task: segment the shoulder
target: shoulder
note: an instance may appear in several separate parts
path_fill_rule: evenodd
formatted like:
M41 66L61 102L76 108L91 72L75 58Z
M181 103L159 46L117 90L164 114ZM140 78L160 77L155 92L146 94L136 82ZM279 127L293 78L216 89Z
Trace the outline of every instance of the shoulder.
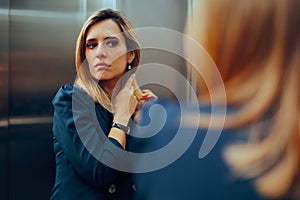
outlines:
M68 107L72 105L72 103L76 102L87 103L93 103L93 101L91 97L82 89L77 85L68 83L63 85L59 88L52 101L52 103L55 109L59 108L60 107Z
M53 102L54 102L61 98L67 97L72 95L74 86L73 84L68 83L63 85L58 89L58 91L56 93L55 98L54 96Z

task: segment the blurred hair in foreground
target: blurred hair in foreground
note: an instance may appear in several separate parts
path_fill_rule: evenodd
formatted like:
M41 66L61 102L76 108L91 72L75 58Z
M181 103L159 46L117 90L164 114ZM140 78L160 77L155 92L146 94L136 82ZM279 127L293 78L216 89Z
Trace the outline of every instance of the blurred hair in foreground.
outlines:
M300 160L300 39L300 0L203 0L195 2L193 6L193 21L187 27L187 33L203 46L214 60L223 79L227 98L227 105L240 107L237 111L227 116L224 128L231 128L251 125L254 139L249 142L230 146L225 153L225 158L234 171L239 175L250 178L256 178L256 189L265 196L272 198L280 198L286 195L299 197L300 187L299 168ZM201 93L199 97L201 101L208 101L210 95L217 99L221 88L217 85L208 89L203 80L199 80L199 85L201 89ZM201 70L208 79L214 81L213 75L209 68ZM196 53L187 48L187 53L197 54Z

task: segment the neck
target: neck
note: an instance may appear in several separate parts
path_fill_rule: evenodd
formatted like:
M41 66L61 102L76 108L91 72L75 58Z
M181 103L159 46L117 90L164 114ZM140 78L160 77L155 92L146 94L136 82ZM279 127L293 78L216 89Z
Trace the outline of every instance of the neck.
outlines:
M104 90L108 93L110 97L112 96L113 92L115 89L115 88L117 81L99 81L99 83Z

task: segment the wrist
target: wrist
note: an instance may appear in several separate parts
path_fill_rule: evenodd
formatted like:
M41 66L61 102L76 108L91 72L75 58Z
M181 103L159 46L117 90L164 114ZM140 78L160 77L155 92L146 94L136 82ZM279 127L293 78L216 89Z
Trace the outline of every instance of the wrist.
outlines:
M126 133L122 130L115 127L112 127L110 132L108 136L110 138L117 140L124 149L125 149L126 143Z
M113 121L114 122L122 125L127 126L127 125L129 121L130 117L125 116L123 115L124 116L115 115Z

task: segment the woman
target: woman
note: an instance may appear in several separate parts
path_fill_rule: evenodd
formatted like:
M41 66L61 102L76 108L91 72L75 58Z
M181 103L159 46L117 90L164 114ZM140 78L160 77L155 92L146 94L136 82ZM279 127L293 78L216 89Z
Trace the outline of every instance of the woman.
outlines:
M54 144L54 150L56 157L56 175L55 184L51 194L51 199L119 199L133 199L134 188L131 174L118 171L116 166L121 164L115 152L108 147L112 143L123 150L127 148L126 136L129 132L128 123L136 110L139 100L147 100L156 97L148 90L144 90L138 100L134 92L134 76L125 72L137 67L140 61L140 52L139 45L128 20L115 11L108 9L96 12L85 23L78 37L76 49L76 68L78 76L74 84L66 84L61 87L53 100L54 112L53 126ZM112 166L106 165L105 160L112 161Z
M300 0L239 0L202 0L193 2L193 24L188 25L188 34L203 46L216 64L223 80L223 84L207 87L202 79L198 82L201 92L199 96L199 101L201 105L200 126L197 136L191 146L182 157L166 168L154 172L136 176L137 196L141 199L232 199L300 199L300 120L300 39L298 35L300 31ZM218 105L226 104L221 97L225 87L228 113L224 125L217 120L210 123L215 130L221 129L222 133L216 145L206 157L199 159L198 154L204 139L208 125L204 111L209 112L212 105L209 100L209 94L216 100ZM210 81L215 83L215 76L210 68L199 69L207 84ZM149 148L153 146L160 146L165 137L162 133L161 137L143 143L140 148ZM202 56L196 51L187 45L186 52L194 57ZM191 132L191 128L186 130L187 134Z

